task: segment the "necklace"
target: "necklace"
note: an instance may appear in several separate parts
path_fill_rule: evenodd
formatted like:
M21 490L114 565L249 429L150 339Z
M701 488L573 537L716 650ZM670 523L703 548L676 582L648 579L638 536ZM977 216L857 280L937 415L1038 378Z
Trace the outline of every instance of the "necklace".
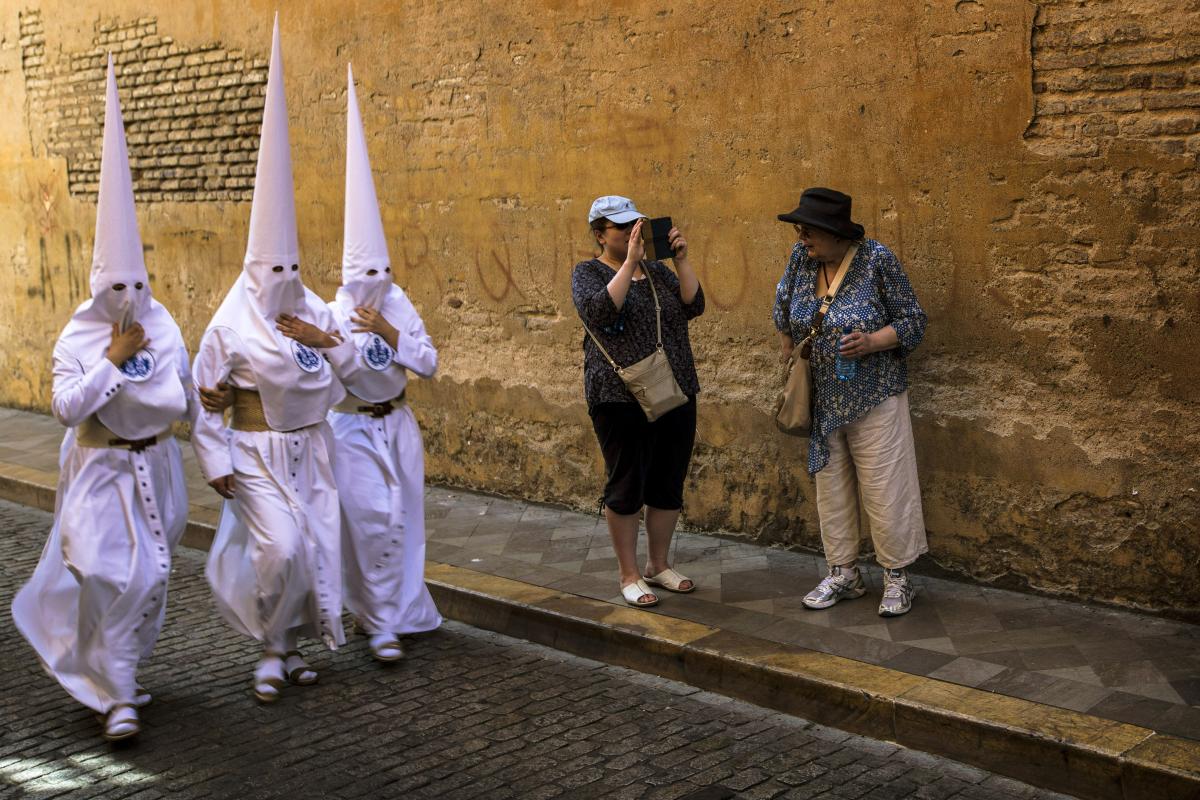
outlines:
M830 289L830 283L829 278L827 274L827 268L828 264L825 262L821 262L821 271L822 277L826 284L826 295Z

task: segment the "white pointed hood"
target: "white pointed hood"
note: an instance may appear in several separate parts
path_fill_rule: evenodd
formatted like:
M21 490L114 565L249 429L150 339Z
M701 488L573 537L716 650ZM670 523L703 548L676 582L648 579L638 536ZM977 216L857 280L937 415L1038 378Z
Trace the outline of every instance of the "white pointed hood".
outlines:
M353 340L358 358L364 367L347 380L347 388L360 398L375 402L393 399L404 390L407 380L406 369L396 361L396 352L380 335L366 332L353 333L354 324L351 320L357 307L367 307L380 311L389 322L401 331L406 331L415 312L403 291L394 282L366 145L366 140L351 68L348 64L347 135L342 284L330 306ZM375 275L366 274L373 269L377 271Z
M248 295L258 312L271 321L282 313L294 314L302 307L304 291L298 270L299 254L292 169L278 15L275 17L265 102L243 274Z
M105 115L95 234L90 284L93 300L88 313L97 320L121 323L122 330L140 319L150 301L150 288L135 211L126 140L112 57L110 53L107 66ZM118 291L112 287L122 284L125 288Z
M352 68L348 65L346 172L345 176L344 239L342 274L342 288L353 300L356 305L379 309L392 283L390 260L380 214L353 77ZM372 268L377 271L375 275L367 275Z
M341 391L324 357L318 352L282 335L276 328L278 315L291 314L326 330L333 323L322 300L304 288L298 268L299 253L278 13L273 26L272 46L246 254L242 272L209 323L208 329L225 328L235 333L253 376L253 385L233 383L259 392L268 423L276 431L293 430L320 422Z
M126 141L111 54L107 65L105 118L93 260L90 281L93 298L81 304L59 337L60 349L76 359L84 371L92 369L106 357L115 322L123 329L139 322L151 343L119 367L126 385L95 413L101 422L120 437L137 440L162 433L187 410L187 395L179 377L180 363L187 363L182 338L177 325L163 306L153 300L136 218ZM119 292L114 286L124 284Z

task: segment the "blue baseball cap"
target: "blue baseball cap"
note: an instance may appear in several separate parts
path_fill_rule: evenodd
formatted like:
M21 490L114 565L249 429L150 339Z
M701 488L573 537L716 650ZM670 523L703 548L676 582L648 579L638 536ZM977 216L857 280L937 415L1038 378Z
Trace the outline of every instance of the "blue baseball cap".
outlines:
M596 199L593 203L590 210L588 219L589 224L602 217L606 218L612 222L619 224L647 217L637 210L632 200L619 196L603 196Z

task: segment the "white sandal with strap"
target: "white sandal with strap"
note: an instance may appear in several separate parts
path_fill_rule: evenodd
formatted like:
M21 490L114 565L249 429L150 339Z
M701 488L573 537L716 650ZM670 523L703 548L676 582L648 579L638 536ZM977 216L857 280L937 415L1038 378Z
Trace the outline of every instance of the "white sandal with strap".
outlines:
M137 735L140 731L140 724L135 706L129 704L121 704L113 707L106 716L104 727L104 737L107 741L114 742L125 740Z
M668 568L653 576L647 576L643 579L648 584L661 587L676 593L690 593L696 589L696 582L671 568ZM679 588L684 581L692 583L689 588Z
M320 675L307 664L299 650L292 650L285 653L284 671L290 683L301 686L316 684Z
M621 589L621 593L627 604L636 607L650 607L658 604L659 600L644 580L639 579L633 583L625 585ZM642 601L641 598L647 595L653 597L653 601Z
M378 661L386 663L396 662L404 658L405 654L402 645L394 634L375 634L370 637L369 644L373 658Z
M264 652L256 667L254 674L254 695L258 701L265 704L274 702L278 700L282 689L286 681L284 673L282 656L274 652Z

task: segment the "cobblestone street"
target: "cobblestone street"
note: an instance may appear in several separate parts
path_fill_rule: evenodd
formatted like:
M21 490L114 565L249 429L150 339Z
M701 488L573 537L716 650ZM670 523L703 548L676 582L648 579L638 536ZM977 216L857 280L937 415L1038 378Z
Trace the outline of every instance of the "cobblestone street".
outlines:
M289 687L279 704L258 707L248 691L255 648L216 618L204 580L202 552L182 548L176 556L168 619L157 650L139 677L156 698L143 714L143 734L136 744L114 748L101 741L97 720L44 675L7 614L14 591L33 569L52 518L47 513L0 501L0 594L5 608L0 628L1 795L39 798L278 797L581 798L973 798L989 800L1057 796L956 763L847 734L650 676L600 664L449 621L435 634L409 640L410 659L391 669L369 661L362 636L337 653L309 650L322 682L314 688Z

